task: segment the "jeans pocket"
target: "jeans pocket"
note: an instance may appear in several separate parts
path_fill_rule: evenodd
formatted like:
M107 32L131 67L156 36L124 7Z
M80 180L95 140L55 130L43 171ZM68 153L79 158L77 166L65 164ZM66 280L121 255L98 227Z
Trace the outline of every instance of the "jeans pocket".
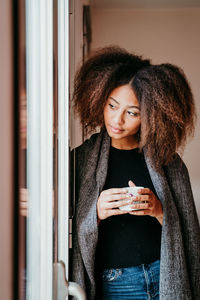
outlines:
M105 269L103 272L102 277L103 281L105 281L109 282L114 281L122 274L122 270L120 269Z

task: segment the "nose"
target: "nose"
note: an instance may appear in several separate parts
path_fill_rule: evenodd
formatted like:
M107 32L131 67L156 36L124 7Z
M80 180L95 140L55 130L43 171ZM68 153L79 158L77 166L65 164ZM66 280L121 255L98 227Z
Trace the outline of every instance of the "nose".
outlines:
M115 124L118 125L122 125L124 122L124 117L123 112L119 112L121 111L117 112L114 118Z

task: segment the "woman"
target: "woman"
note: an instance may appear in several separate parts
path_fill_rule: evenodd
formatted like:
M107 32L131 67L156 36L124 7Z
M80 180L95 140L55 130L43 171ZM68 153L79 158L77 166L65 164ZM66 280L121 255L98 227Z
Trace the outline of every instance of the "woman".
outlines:
M146 60L115 47L107 47L94 54L81 68L75 80L74 102L82 123L89 131L100 127L100 133L95 134L75 150L76 206L74 222L73 257L73 279L85 288L88 299L199 299L200 250L199 226L187 170L176 151L183 147L188 135L193 134L195 113L192 93L183 72L177 67L167 64L153 66ZM142 186L138 196L132 197L124 187L129 186ZM132 205L133 211L125 211L120 208L128 203ZM141 204L133 203L140 200Z

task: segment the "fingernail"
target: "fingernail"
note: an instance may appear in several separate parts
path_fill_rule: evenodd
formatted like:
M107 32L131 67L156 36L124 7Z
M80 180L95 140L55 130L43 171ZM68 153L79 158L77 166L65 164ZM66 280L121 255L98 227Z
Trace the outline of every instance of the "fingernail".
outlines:
M134 204L130 207L135 208L136 208L136 204Z

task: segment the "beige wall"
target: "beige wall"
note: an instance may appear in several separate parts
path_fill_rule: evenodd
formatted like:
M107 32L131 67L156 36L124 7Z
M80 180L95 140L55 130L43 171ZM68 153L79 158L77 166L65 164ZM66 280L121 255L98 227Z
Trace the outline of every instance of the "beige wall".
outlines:
M13 209L12 205L13 197L12 193L13 163L12 158L13 146L12 141L13 111L12 113L13 106L12 83L12 10L11 1L0 1L0 34L1 38L0 55L0 111L0 118L1 122L0 131L0 139L1 143L0 150L0 244L0 299L11 300L13 291L13 275L12 271L13 263L12 259L13 257L13 245L12 241L13 237L12 235L13 231Z
M151 58L154 63L168 62L176 64L183 68L191 84L193 92L195 97L198 115L200 116L200 91L199 87L200 69L200 36L199 32L200 26L200 8L191 9L181 8L183 9L122 9L93 9L92 16L93 41L92 48L101 47L106 45L115 44L142 55ZM198 213L200 218L200 165L199 161L200 147L200 120L198 120L195 136L193 140L186 147L183 158L189 170L193 190Z
M82 54L83 40L82 35L83 37L82 30L82 11L83 9L82 0L77 0L71 3L75 3L72 7L70 17L70 93L71 97L69 98L72 98L73 90L73 82L76 70L82 60ZM82 129L78 118L75 114L73 109L71 107L70 109L70 144L71 148L74 148L82 143Z

